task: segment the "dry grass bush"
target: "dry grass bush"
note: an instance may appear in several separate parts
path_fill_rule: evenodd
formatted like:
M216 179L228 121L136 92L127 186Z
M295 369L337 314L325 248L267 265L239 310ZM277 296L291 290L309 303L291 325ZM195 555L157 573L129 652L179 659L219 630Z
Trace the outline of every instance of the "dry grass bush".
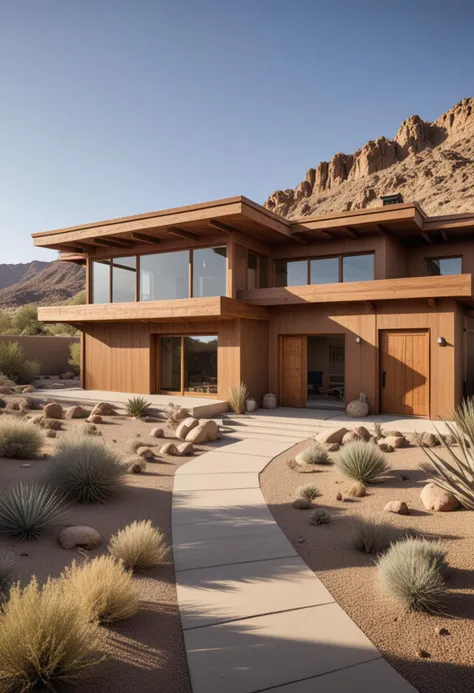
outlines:
M101 436L102 434L101 432L95 424L87 423L83 423L76 427L78 435L91 436Z
M10 590L9 599L2 606L0 612L0 690L5 693L27 693L39 690L56 690L57 686L72 683L82 676L88 668L100 662L102 658L98 653L102 643L102 636L97 625L87 621L81 604L70 595L61 581L51 579L40 589L34 577L23 590L18 584Z
M244 414L246 410L246 403L249 396L249 392L246 385L242 382L237 385L233 384L229 389L228 397L228 401L231 408L235 413L240 414Z
M381 587L388 597L406 609L416 611L438 611L446 592L444 573L446 569L446 553L438 542L420 538L406 538L392 544L387 552L378 560L378 576Z
M8 594L11 584L13 576L14 568L14 564L12 559L10 555L6 553L0 553L0 604L7 598Z
M57 449L57 454L53 457L48 479L65 497L70 498L82 503L104 503L122 490L124 486L124 477L126 470L121 457L110 447L97 438L72 434L60 440Z
M384 455L377 445L363 441L355 441L346 445L342 448L336 461L336 467L344 476L361 482L365 484L373 482L388 470L389 466Z
M392 526L386 523L378 522L374 519L368 518L359 518L357 522L353 538L353 545L355 549L367 554L377 554L389 548L390 544L394 537L394 531Z
M165 410L165 415L167 424L172 428L176 428L183 419L189 417L190 415L188 410L183 408L179 405L176 405L170 402L167 406Z
M315 465L303 464L298 463L295 459L289 459L287 463L288 468L296 472L305 474L310 472L311 474L319 472Z
M39 374L40 366L38 362L27 359L23 349L18 342L10 341L0 343L0 372L16 383L23 384L28 384L33 382Z
M140 456L135 454L133 454L126 457L123 461L123 463L126 467L129 473L135 473L135 474L144 472L146 470L147 464L146 460Z
M148 443L150 442L145 443L142 438L136 438L129 441L128 446L130 450L133 454L137 452L137 450L141 447L156 447L156 443Z
M331 518L328 512L322 508L318 508L312 512L309 518L309 523L316 526L318 525L331 523Z
M297 454L296 459L297 463L312 465L328 465L332 464L329 454L322 444L314 442Z
M169 551L163 533L158 529L152 526L151 520L145 521L135 521L111 537L109 547L109 551L114 558L122 561L129 569L142 571L162 563Z
M309 483L301 486L296 489L295 496L297 498L302 498L310 502L321 495L320 491L316 485Z
M57 419L52 419L42 416L37 419L36 422L42 429L53 430L62 430L63 426L61 420Z
M50 487L42 485L35 481L21 482L11 487L0 496L0 533L9 534L27 540L36 539L47 528L53 525L66 511L63 499Z
M43 438L41 434L31 423L12 416L2 416L0 419L0 457L20 459L32 459L37 456L41 448L43 442Z
M124 565L110 556L100 556L80 564L73 562L61 576L69 587L71 596L80 604L83 612L90 621L95 621L105 625L128 619L138 611L138 596L132 580L132 572L125 569Z
M0 387L9 388L13 389L16 385L16 384L12 379L2 372L0 372Z

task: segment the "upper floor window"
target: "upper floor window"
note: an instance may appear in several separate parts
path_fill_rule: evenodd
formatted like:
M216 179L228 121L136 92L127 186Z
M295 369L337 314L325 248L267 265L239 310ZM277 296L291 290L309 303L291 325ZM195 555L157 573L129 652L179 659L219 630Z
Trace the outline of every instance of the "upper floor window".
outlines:
M353 282L374 280L374 254L364 254L362 255L358 255L344 256L342 259L342 282Z
M462 257L453 257L449 258L431 258L427 259L427 272L428 276L438 276L462 274Z
M189 251L164 253L140 256L140 300L144 301L189 298Z
M111 299L110 293L111 287L111 263L108 259L101 261L92 261L92 302L96 304L109 303Z
M112 302L118 303L125 302L132 302L136 300L137 279L137 260L135 256L130 257L117 258L112 261Z
M222 296L226 296L226 247L200 249L192 251L193 259L193 297Z
M310 284L328 284L342 282L370 281L374 279L374 253L352 255L321 258L310 258L292 261L280 260L275 261L275 287L300 286Z
M247 289L251 290L252 289L266 288L268 285L268 258L260 254L248 251L247 256Z
M340 265L339 257L330 258L310 259L310 284L320 284L335 283L339 282L339 263Z
M284 261L275 261L275 287L298 286L304 285L308 283L308 260Z

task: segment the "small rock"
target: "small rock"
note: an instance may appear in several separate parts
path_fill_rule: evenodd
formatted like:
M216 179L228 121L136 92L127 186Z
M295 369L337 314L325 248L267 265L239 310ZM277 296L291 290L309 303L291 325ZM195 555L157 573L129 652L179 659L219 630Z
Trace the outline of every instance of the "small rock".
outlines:
M66 412L65 417L69 419L86 418L92 413L78 404L67 409Z
M53 382L51 385L51 389L63 389L65 388L65 384L60 382Z
M23 388L22 392L25 393L32 393L36 391L36 388L31 385L29 385L24 388Z
M323 431L315 436L315 440L324 444L334 443L338 443L340 445L345 434L349 432L347 428L341 428L337 429L331 428L333 429L327 429Z
M445 628L441 626L436 626L435 631L435 633L439 636L446 636L450 634L448 630Z
M409 509L406 503L402 501L391 501L385 505L384 510L386 512L390 512L395 514L404 515L409 515Z
M340 445L337 443L328 443L330 444L325 444L325 449L329 452L336 452L340 449Z
M164 455L174 456L178 455L178 450L175 444L171 442L167 443L161 448L160 453Z
M136 452L136 454L144 459L151 459L154 457L154 453L152 449L148 447L144 446L143 447L139 447Z
M22 557L28 557L29 555L28 553L24 552L23 552L19 554Z
M28 463L25 463L20 465L22 468L30 468L31 466L32 465Z
M49 438L55 438L57 437L57 433L56 430L52 429L47 429L45 435Z
M408 481L409 479L408 475L404 474L405 473L400 473L400 479L403 481Z
M210 419L206 420L204 419L199 421L199 424L191 429L186 436L186 441L195 444L201 444L207 442L211 442L220 439L220 434L218 426L214 420Z
M424 433L422 437L422 445L425 447L432 447L437 446L441 443L440 442L437 436L431 433Z
M336 498L337 501L342 501L343 497L341 493L339 493L341 492L337 493Z
M177 446L177 451L179 456L190 456L194 454L194 447L192 443L190 443L184 442Z
M115 406L107 402L100 402L94 406L92 411L92 415L113 416L117 414L117 411Z
M343 436L342 441L342 445L346 445L355 441L361 440L360 436L354 431L349 431Z
M298 543L304 543L305 541L306 540L302 537L298 537L297 540Z
M351 485L347 491L347 495L354 497L362 497L366 495L366 487L362 482L358 481L356 481Z
M407 447L408 443L407 439L403 436L396 436L388 435L383 439L381 439L384 443L393 447L394 449Z
M95 424L99 424L103 422L103 419L101 415L96 414L92 414L86 419L87 423Z
M164 431L162 428L156 427L158 428L153 428L150 433L150 436L156 438L163 438L164 436Z
M415 651L416 656L421 659L430 658L431 655L427 651L420 648L417 648Z
M460 507L460 504L456 497L451 493L441 488L431 481L422 490L420 496L425 509L437 512L449 512L455 510Z
M85 548L89 550L96 548L101 544L102 539L99 533L93 528L86 526L75 526L63 529L59 536L59 541L64 549L71 549L77 546Z
M354 429L354 431L359 437L367 442L369 442L371 437L371 435L367 428L363 426L359 426Z
M45 417L52 419L63 419L63 409L61 405L53 402L53 403L46 404L43 410Z
M199 425L199 420L194 417L188 417L181 421L181 422L176 429L176 437L181 440L186 440L187 435L191 430Z
M446 434L442 436L444 443L449 447L458 445L457 444L456 440L453 435L450 434Z
M378 440L378 444L380 448L383 452L390 453L394 452L394 447L385 442L384 439Z
M292 503L292 507L298 509L309 509L313 507L311 503L311 502L308 501L302 498L296 498Z

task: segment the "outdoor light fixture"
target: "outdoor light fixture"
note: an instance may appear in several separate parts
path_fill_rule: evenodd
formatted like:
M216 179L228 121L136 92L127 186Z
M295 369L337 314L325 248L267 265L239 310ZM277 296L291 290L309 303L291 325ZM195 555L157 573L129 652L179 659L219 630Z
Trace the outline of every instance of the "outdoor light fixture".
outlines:
M359 344L363 341L362 340L360 336L357 336L355 341L356 341L357 344Z
M437 340L438 344L443 347L447 345L446 339L443 337L438 337Z

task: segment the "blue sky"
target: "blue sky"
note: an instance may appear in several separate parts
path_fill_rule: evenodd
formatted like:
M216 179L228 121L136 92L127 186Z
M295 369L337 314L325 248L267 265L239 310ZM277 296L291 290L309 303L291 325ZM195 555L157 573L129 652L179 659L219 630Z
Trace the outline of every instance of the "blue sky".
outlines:
M168 0L0 0L0 263L55 258L55 253L33 249L29 234L33 232L241 194L261 202L277 188L295 187L310 167L340 151L350 152L379 135L393 136L402 120L415 112L430 121L474 91L474 5L471 1L405 0L332 0Z

